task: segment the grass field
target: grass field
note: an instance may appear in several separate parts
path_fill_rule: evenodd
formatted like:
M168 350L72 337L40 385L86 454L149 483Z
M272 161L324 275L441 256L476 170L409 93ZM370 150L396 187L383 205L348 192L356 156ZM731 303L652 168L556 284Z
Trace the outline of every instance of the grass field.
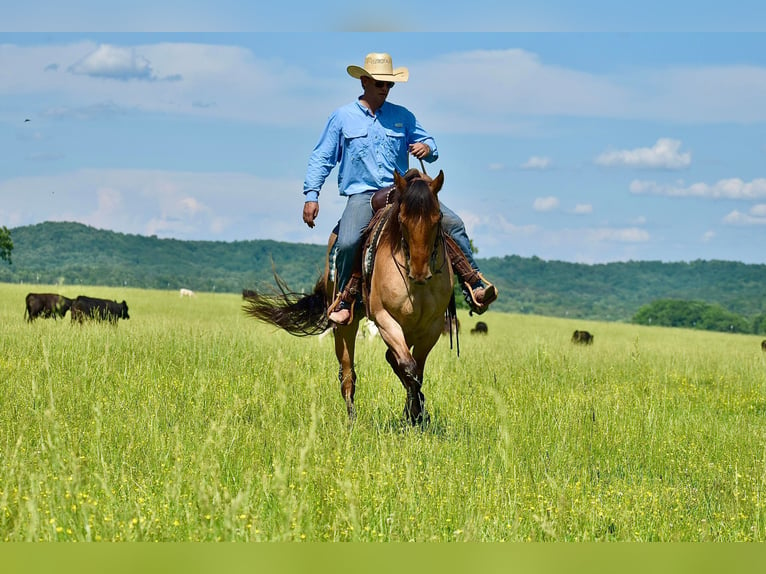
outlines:
M400 422L405 392L383 358L385 347L380 339L358 342L357 421L349 426L339 391L331 338L296 338L243 316L237 295L200 293L195 299L180 299L177 292L91 287L0 285L0 540L11 541L597 541L765 541L766 537L766 362L758 337L493 313L480 317L490 326L487 337L467 333L477 320L464 315L459 358L444 337L428 359L424 388L432 423L424 430ZM115 327L105 324L72 325L69 319L24 322L24 297L28 291L89 295L127 301L131 318ZM593 346L574 346L569 339L574 329L587 329L596 335Z

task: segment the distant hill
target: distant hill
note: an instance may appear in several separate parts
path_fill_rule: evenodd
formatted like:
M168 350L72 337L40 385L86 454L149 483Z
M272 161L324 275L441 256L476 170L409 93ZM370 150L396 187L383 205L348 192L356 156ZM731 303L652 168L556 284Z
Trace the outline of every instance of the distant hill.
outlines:
M270 281L272 274L272 261L279 274L296 290L312 288L324 267L325 245L295 244L265 240L226 242L204 241L186 241L119 233L70 222L47 222L11 230L14 247L12 255L13 265L0 265L0 281L7 282L125 286L174 290L183 287L198 291L235 292Z
M69 222L48 222L11 229L14 246L12 264L0 263L0 282L106 285L164 289L189 288L198 291L238 292L245 288L272 283L272 265L294 291L310 290L323 269L326 246L260 240L227 242L174 240L118 233ZM724 261L701 261L670 263L638 261L590 265L512 256L478 259L482 272L498 286L501 296L492 308L501 311L611 321L630 321L641 307L659 299L697 300L717 304L730 311L749 318L766 313L766 266Z

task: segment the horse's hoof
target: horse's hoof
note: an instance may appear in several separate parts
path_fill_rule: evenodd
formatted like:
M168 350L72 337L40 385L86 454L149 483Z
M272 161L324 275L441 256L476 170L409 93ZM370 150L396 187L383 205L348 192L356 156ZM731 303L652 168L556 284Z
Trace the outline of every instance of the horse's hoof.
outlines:
M428 412L423 410L415 416L405 407L402 416L403 420L409 423L413 426L427 426L430 422L430 416Z

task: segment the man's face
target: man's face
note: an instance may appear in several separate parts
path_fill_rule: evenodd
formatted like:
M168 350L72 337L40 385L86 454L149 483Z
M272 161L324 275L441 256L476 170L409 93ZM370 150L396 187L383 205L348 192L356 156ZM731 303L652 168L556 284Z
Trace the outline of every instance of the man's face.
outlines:
M381 105L386 99L390 90L394 84L393 82L380 81L363 75L362 79L362 83L364 91L364 96L366 100L377 107Z

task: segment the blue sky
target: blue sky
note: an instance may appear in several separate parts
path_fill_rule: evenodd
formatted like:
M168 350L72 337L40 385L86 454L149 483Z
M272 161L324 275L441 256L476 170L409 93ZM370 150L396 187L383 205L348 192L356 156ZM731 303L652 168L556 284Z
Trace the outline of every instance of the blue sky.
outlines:
M555 16L515 9L512 3L476 2L474 8L500 9L500 19L482 22L455 11L434 16L401 3L397 21L349 12L347 22L330 21L328 10L311 22L302 10L286 33L287 9L223 1L214 10L183 10L192 3L165 2L159 11L140 1L122 15L92 2L55 3L33 2L0 25L0 130L0 225L14 227L49 220L69 220L126 233L209 240L271 239L322 244L343 209L333 173L321 193L318 227L310 231L301 221L302 183L308 157L331 110L359 96L359 82L346 74L347 64L361 65L367 51L390 51L395 66L408 66L411 81L393 87L389 100L409 107L436 139L442 158L428 170L443 169L446 180L441 199L463 217L481 257L512 255L588 263L631 260L680 261L722 259L766 264L766 125L766 35L760 32L766 10L755 3L729 3L728 18L683 2L664 7L665 18L648 17L660 2L609 12L607 2L591 2L579 13L567 2L548 2ZM414 33L395 30L428 30L430 25L476 32ZM76 27L117 30L110 32L69 32ZM265 33L251 23L280 23ZM88 16L78 21L72 8L84 9Z

